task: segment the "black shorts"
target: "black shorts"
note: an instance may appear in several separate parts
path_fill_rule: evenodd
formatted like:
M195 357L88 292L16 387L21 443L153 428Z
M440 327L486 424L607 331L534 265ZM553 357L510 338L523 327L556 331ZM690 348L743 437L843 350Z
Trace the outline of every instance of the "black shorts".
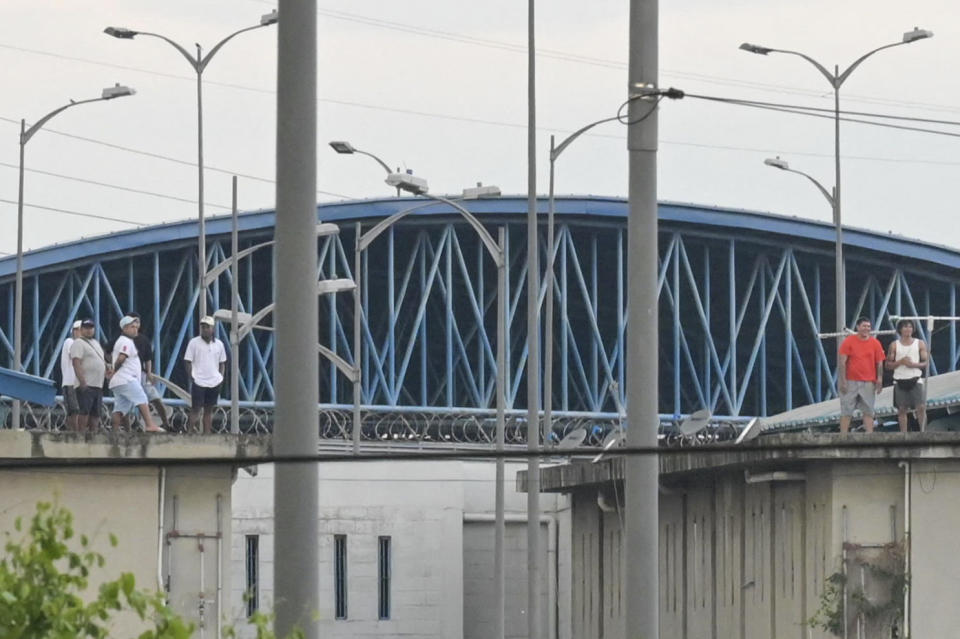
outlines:
M101 388L88 387L77 388L76 393L77 401L80 415L85 415L99 418L101 411L103 392Z
M214 387L204 387L194 383L191 390L192 409L198 409L202 407L212 407L217 405L219 397L220 388L220 384Z
M76 388L71 385L63 386L63 398L66 414L68 416L73 416L79 414L79 407L77 397Z

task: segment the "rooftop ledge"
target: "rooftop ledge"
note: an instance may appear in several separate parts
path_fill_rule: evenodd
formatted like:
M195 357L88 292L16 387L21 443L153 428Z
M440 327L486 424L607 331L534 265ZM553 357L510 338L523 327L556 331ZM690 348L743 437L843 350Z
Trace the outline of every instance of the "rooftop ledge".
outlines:
M212 435L195 435L129 432L93 434L18 430L0 430L0 466L16 466L20 461L26 465L41 460L52 462L59 460L90 463L102 460L111 463L149 459L189 462L193 459L209 461L235 459L239 462L268 455L271 451L270 436L216 434Z
M714 471L747 469L752 470L785 469L811 461L942 460L960 459L960 432L888 433L825 434L804 432L763 436L743 445L707 445L696 448L658 450L661 479L678 481ZM569 463L542 467L541 472L541 491L546 492L562 492L623 480L625 458L613 452L595 464L587 457L574 459ZM525 493L527 485L527 472L522 470L517 476L517 489Z

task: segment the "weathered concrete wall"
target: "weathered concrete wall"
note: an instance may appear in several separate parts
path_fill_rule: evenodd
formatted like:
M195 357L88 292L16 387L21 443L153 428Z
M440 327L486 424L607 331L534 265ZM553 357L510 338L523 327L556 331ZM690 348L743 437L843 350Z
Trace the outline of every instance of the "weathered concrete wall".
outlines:
M0 471L0 530L12 531L15 517L30 518L38 501L57 501L74 513L76 533L86 533L106 559L106 570L92 580L91 588L124 572L132 572L139 587L154 590L169 586L172 609L196 623L205 622L204 635L216 637L219 614L218 577L224 593L230 591L228 564L229 547L224 545L218 565L217 543L229 542L233 459L265 453L264 442L224 436L122 435L97 434L93 436L0 430L0 458L9 465ZM143 627L130 615L118 618L116 636L136 636ZM227 461L196 466L180 464L184 460L199 459ZM116 548L108 545L111 532L118 539ZM200 586L200 568L204 573L204 585ZM221 501L218 519L217 498ZM48 466L30 468L30 464Z
M960 509L957 504L960 493L960 466L954 461L933 460L913 462L911 489L911 533L912 557L911 578L912 637L955 637L960 624L960 607L954 603L955 594L960 588L960 555L957 551L957 537L960 530Z

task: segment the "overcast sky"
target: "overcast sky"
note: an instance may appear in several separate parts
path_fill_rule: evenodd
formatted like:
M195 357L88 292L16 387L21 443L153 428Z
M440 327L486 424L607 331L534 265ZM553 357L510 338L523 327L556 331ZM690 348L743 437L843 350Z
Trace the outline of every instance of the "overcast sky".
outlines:
M86 99L117 82L135 87L137 96L72 108L52 120L27 144L25 247L33 248L106 232L196 216L196 87L192 68L172 47L154 37L120 41L101 33L108 24L161 33L191 49L196 41L208 49L227 34L256 22L277 4L258 0L166 0L161 3L124 0L4 0L0 25L0 221L0 252L15 252L19 119L31 123L71 99ZM505 194L526 193L526 3L518 0L319 1L319 200L392 195L381 169L366 157L334 155L325 142L341 138L428 179L434 193L455 193L477 181L500 186ZM916 25L934 32L935 38L877 53L850 77L841 93L842 109L960 121L960 79L951 71L960 54L960 5L944 0L891 1L673 0L661 3L661 84L699 94L831 108L833 95L825 79L803 60L789 56L758 56L737 50L742 41L802 51L841 70L865 51L897 40ZM831 187L833 183L833 121L689 99L661 104L659 199L767 211L829 221L827 201L803 178L764 167L763 159L778 154ZM960 224L956 223L960 139L852 124L842 126L844 223L960 247ZM591 121L611 116L626 96L627 0L551 0L539 2L537 80L540 191L545 193L549 134L561 137ZM204 74L205 148L208 216L228 212L231 173L241 174L240 209L273 208L276 27L244 33L221 49ZM612 122L575 142L558 162L557 193L626 195L626 158L623 126ZM45 210L39 206L117 219L110 221Z

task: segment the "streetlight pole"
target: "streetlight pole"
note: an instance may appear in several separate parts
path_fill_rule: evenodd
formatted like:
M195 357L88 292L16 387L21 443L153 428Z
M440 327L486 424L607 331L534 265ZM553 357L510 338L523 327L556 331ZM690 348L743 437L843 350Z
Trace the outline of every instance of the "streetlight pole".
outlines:
M387 183L421 196L446 204L457 210L478 235L497 268L496 371L495 389L496 415L496 427L495 444L497 453L495 481L495 518L494 579L497 592L496 629L493 637L503 639L505 631L505 573L504 550L505 529L504 460L502 453L505 439L506 373L506 278L507 260L504 227L499 228L496 242L476 217L460 204L447 198L428 194L426 180L413 181L413 176L392 173L386 163L373 154L355 149L349 142L335 141L329 144L337 152L343 154L361 153L375 159L388 173ZM361 252L367 248L373 240L398 221L418 209L430 206L433 202L426 202L401 210L380 222L362 235L359 222L356 227L356 233L354 277L357 284L354 303L354 352L357 374L354 384L354 452L359 454L360 434L359 426L361 326L360 284ZM477 188L464 189L463 199L474 199L499 196L499 188L478 184Z
M134 95L135 91L131 88L117 84L113 87L104 88L100 97L71 102L50 112L27 129L25 118L21 120L21 129L19 139L18 204L17 213L17 243L15 289L14 334L14 367L19 373L22 369L22 308L23 286L23 225L25 157L25 147L28 141L51 119L60 113L74 106ZM21 400L14 400L11 413L11 428L21 427Z
M185 48L173 40L163 35L151 32L139 31L121 27L106 27L103 32L118 39L132 39L138 35L153 37L163 40L175 48L189 63L196 73L197 95L197 126L198 160L198 270L199 276L198 285L200 289L199 298L199 313L201 317L207 314L206 288L203 284L206 267L206 241L204 207L204 170L203 145L202 73L215 55L229 40L242 33L277 23L279 13L275 10L262 16L259 24L237 30L221 40L204 56L200 44L196 44L196 56L192 54Z
M903 34L901 41L878 47L862 55L841 73L837 64L832 72L813 58L801 52L765 47L749 43L742 43L739 48L748 52L763 55L771 53L781 53L800 57L815 67L826 79L833 89L834 97L835 143L834 147L835 181L832 200L833 218L836 234L835 275L836 282L835 286L836 328L839 333L843 333L847 322L845 309L846 293L846 285L844 269L841 206L840 126L840 107L839 96L841 87L855 69L868 58L879 51L933 37L933 32L916 28Z
M553 380L553 303L554 295L553 286L555 262L555 164L557 159L568 146L577 138L594 127L607 122L618 120L619 115L595 121L577 130L562 141L559 145L555 145L555 136L550 136L548 204L547 239L547 263L545 271L545 285L546 289L544 305L544 382L543 415L547 437L551 434L553 429L552 414Z

